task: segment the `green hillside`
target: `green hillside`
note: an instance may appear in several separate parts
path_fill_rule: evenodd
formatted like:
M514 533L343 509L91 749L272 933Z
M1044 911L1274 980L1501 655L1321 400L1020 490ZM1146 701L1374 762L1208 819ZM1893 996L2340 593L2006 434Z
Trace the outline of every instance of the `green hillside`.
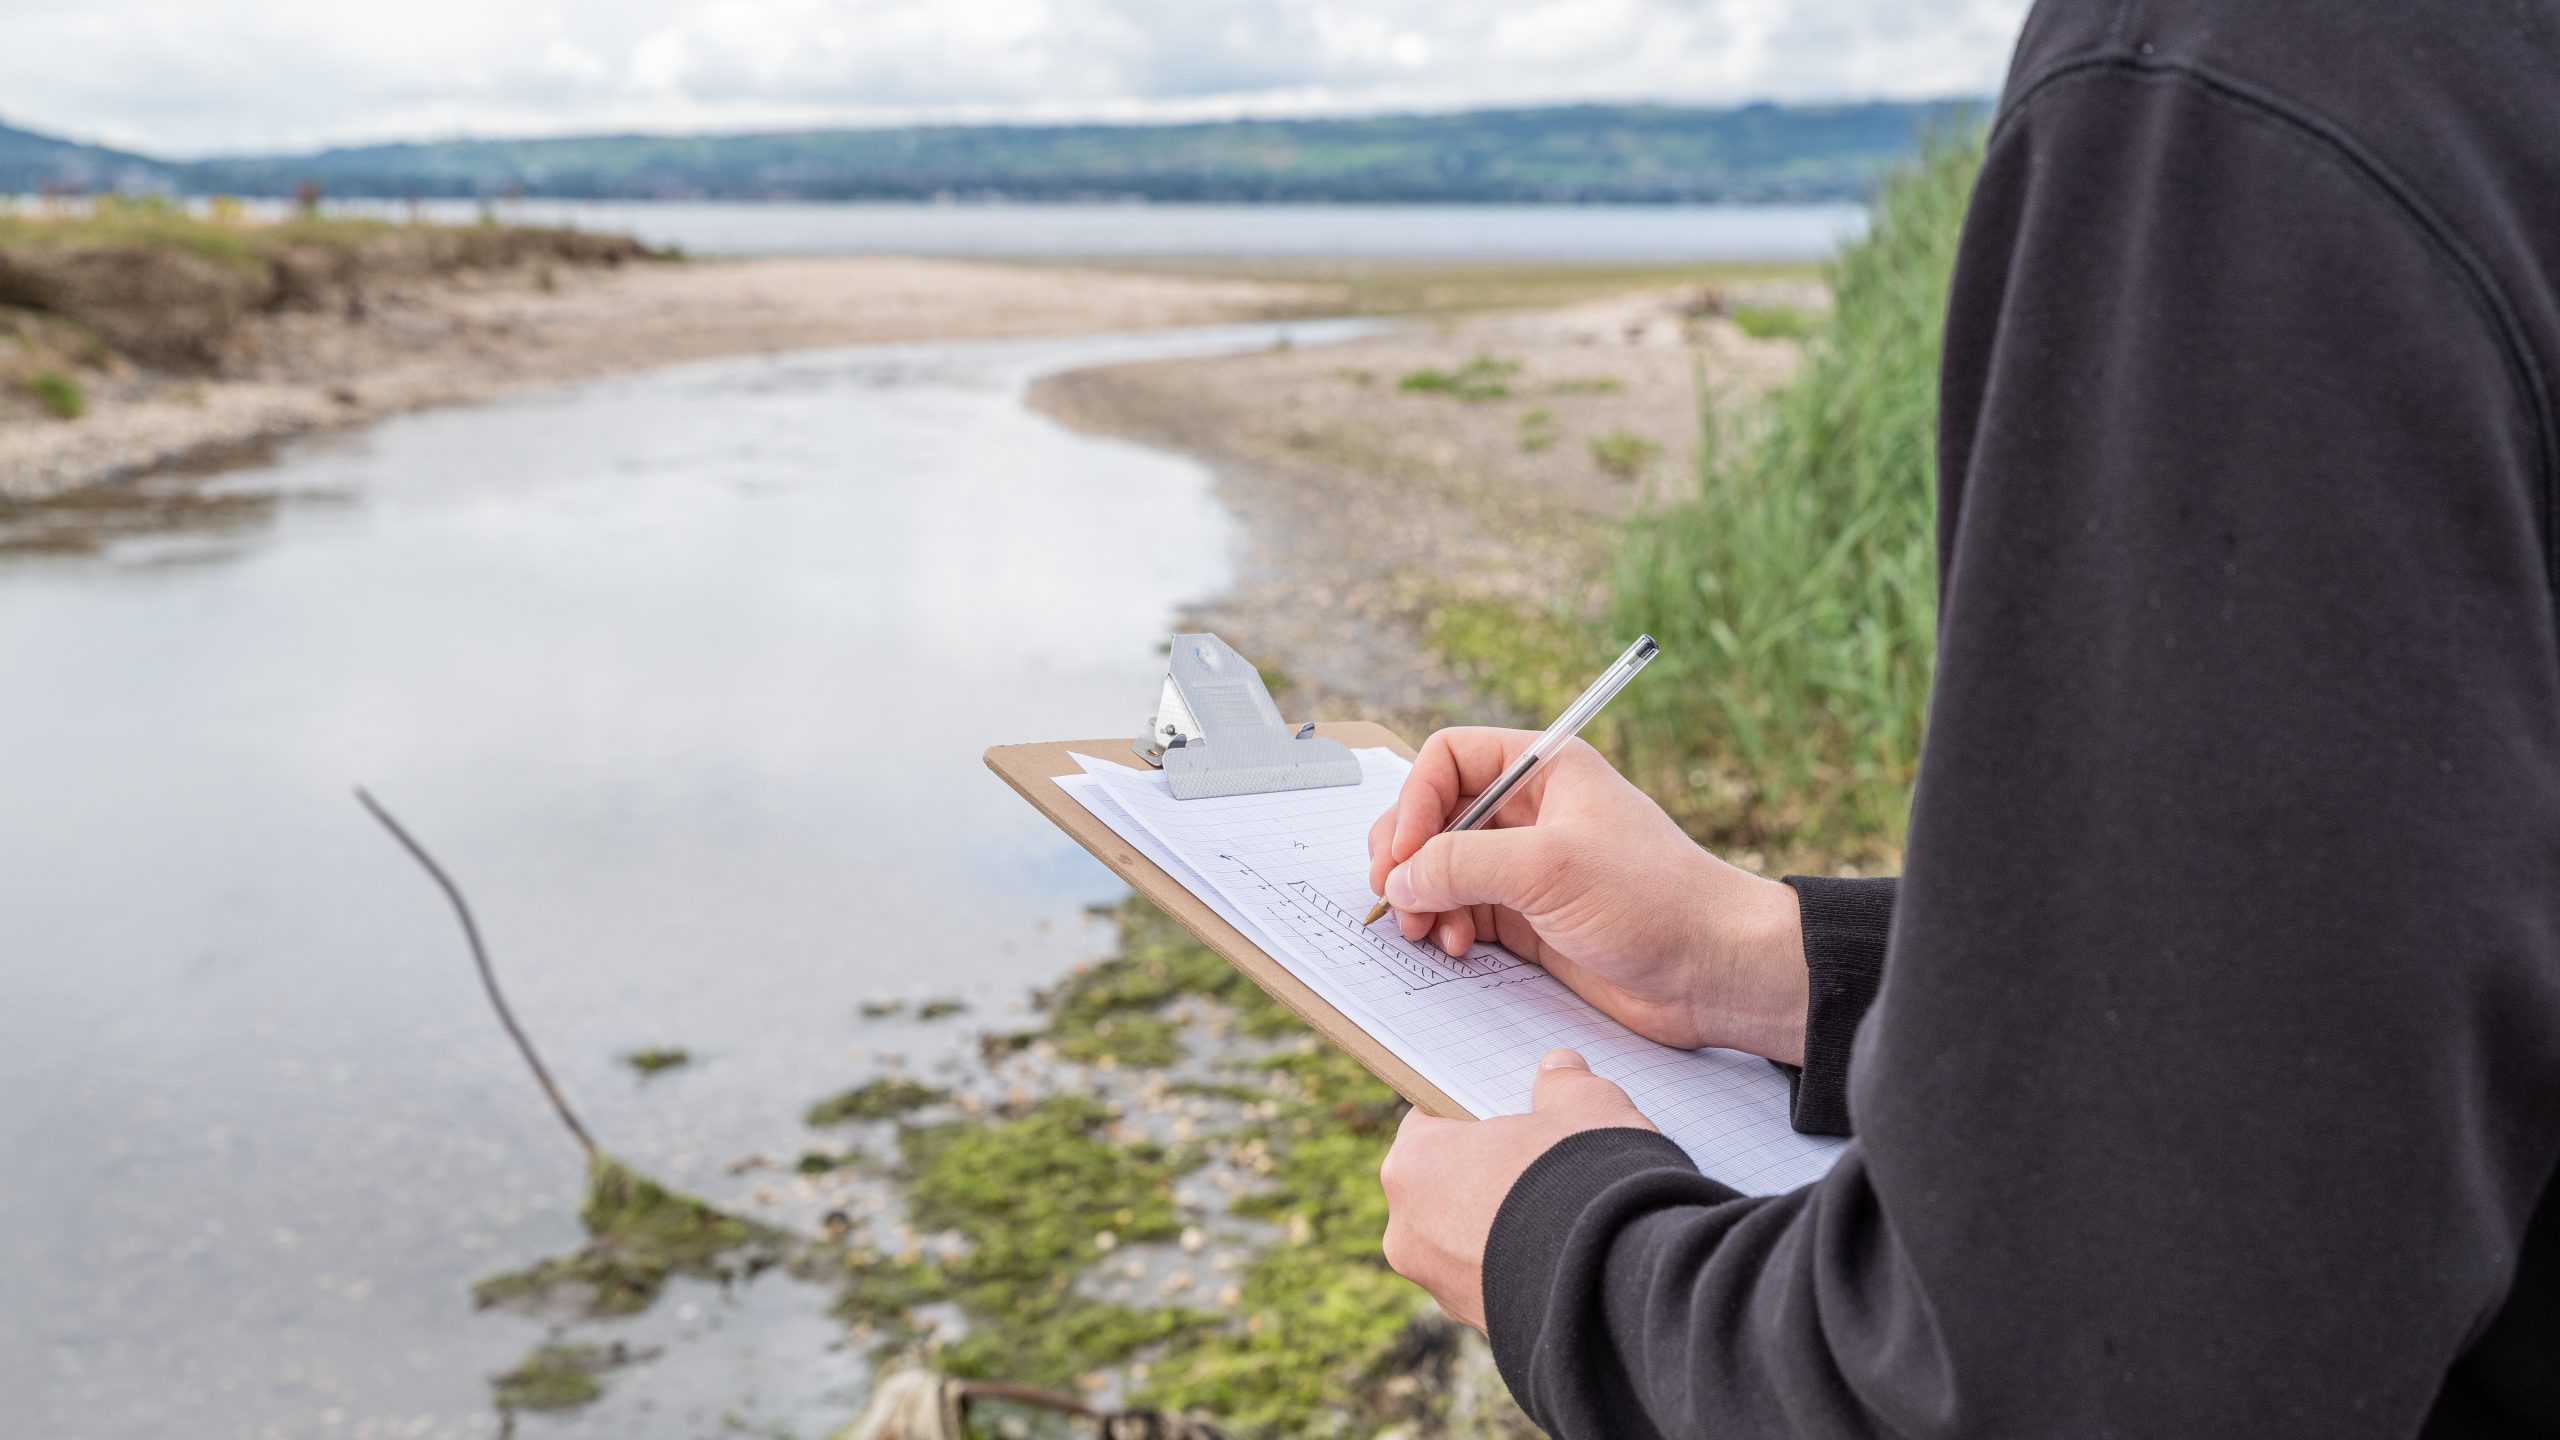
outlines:
M54 187L87 191L166 188L176 183L171 167L139 155L66 141L0 124L0 194L33 193Z
M1174 201L1770 201L1862 198L1884 167L1973 101L1699 109L1659 105L1590 106L1333 119L1256 120L1170 125L940 126L732 135L633 135L396 144L275 157L234 157L171 165L122 156L130 165L195 193L288 194L303 180L318 180L331 195L392 198L532 194L579 198L907 199L953 196L1050 200L1121 197ZM4 135L55 146L55 160L106 174L105 153L3 131ZM0 188L29 188L23 168L14 182L0 169Z

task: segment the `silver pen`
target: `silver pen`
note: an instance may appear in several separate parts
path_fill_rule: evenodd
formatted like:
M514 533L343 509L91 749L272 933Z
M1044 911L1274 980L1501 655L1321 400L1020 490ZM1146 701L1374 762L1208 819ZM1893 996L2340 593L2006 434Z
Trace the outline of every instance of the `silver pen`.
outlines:
M1474 830L1490 822L1521 787L1585 728L1658 652L1658 643L1649 635L1642 635L1480 794L1442 829L1443 834ZM1390 908L1382 898L1362 924L1374 924Z

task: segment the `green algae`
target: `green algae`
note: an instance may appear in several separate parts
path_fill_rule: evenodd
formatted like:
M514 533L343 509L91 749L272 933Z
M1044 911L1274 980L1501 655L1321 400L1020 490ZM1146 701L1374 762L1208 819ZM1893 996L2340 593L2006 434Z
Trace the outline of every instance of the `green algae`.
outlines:
M861 1121L893 1119L951 1098L946 1091L903 1076L886 1076L871 1081L815 1103L806 1111L805 1121L812 1126L831 1126Z
M1110 1107L1087 1095L1055 1095L1001 1114L904 1125L899 1140L907 1212L918 1229L955 1235L956 1248L845 1255L841 1312L881 1331L883 1348L922 1346L945 1372L1059 1386L1118 1365L1141 1404L1211 1413L1238 1436L1368 1433L1438 1404L1435 1387L1412 1380L1417 1333L1442 1333L1416 1324L1429 1301L1386 1267L1377 1247L1386 1214L1374 1173L1404 1107L1394 1093L1339 1050L1310 1044L1270 1054L1206 1053L1208 1072L1156 1083L1160 1093L1235 1103L1225 1127L1179 1147L1119 1137ZM1187 998L1225 1006L1230 1034L1266 1037L1302 1032L1298 1021L1152 905L1133 897L1116 908L1121 953L1074 975L1040 998L1045 1026L1002 1041L1009 1049L1044 1044L1065 1058L1107 1053L1131 1068L1185 1058L1129 1046L1132 1018L1174 1025L1161 1013ZM1178 1180L1213 1163L1251 1175L1232 1212L1277 1231L1211 1307L1130 1304L1096 1297L1083 1282L1122 1245L1177 1238L1186 1222L1172 1201ZM954 1309L967 1325L957 1339L935 1339L923 1311Z
M667 1047L651 1046L629 1052L621 1057L622 1062L644 1078L688 1065L692 1059L689 1051L681 1047Z
M497 1405L503 1410L562 1410L580 1407L600 1397L603 1391L596 1376L614 1363L608 1350L592 1345L546 1342L527 1355L516 1367L491 1379Z
M788 1233L720 1210L694 1197L667 1188L608 1156L597 1156L590 1166L588 1195L579 1217L590 1239L574 1254L546 1259L526 1269L487 1277L472 1287L477 1306L568 1310L591 1317L624 1316L648 1309L676 1274L726 1281L752 1275L788 1259L795 1245Z
M1083 969L1036 997L1046 1022L1037 1030L989 1038L990 1049L1002 1051L1045 1041L1062 1058L1081 1063L1108 1062L1138 1068L1158 1068L1178 1063L1186 1054L1179 1024L1162 1012L1180 998L1208 999L1235 1010L1234 1027L1242 1034L1263 1038L1295 1032L1300 1022L1153 904L1134 897L1110 912L1121 928L1119 955Z

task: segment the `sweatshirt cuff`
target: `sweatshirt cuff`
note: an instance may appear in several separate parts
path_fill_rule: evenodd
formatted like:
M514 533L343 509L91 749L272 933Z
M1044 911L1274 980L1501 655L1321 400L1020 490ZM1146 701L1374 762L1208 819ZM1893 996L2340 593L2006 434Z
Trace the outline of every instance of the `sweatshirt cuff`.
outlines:
M1786 876L1785 881L1798 895L1808 973L1808 1002L1803 1067L1791 1077L1793 1128L1806 1134L1851 1135L1848 1084L1855 1034L1881 983L1897 881L1893 880Z
M1482 1280L1487 1332L1500 1374L1526 1409L1531 1403L1532 1360L1542 1345L1576 1345L1586 1316L1596 1316L1596 1295L1560 1295L1560 1285L1594 1283L1588 1266L1568 1264L1575 1226L1611 1188L1645 1175L1676 1168L1687 1186L1709 1188L1696 1198L1712 1201L1739 1195L1698 1173L1685 1151L1658 1132L1630 1127L1581 1131L1556 1142L1522 1173L1499 1207L1487 1240Z

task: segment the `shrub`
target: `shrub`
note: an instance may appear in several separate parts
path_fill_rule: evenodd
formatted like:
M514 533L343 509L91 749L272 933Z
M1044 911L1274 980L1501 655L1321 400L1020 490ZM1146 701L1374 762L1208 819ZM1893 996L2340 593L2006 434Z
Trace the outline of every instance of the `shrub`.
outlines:
M1845 248L1833 266L1834 314L1809 349L1805 369L1745 432L1710 413L1695 493L1640 515L1626 532L1614 582L1618 630L1653 632L1664 645L1652 672L1622 700L1631 760L1659 795L1677 793L1692 831L1827 858L1898 859L1935 656L1934 458L1936 378L1954 249L1981 153L1979 134L1941 136L1883 188L1870 234Z

